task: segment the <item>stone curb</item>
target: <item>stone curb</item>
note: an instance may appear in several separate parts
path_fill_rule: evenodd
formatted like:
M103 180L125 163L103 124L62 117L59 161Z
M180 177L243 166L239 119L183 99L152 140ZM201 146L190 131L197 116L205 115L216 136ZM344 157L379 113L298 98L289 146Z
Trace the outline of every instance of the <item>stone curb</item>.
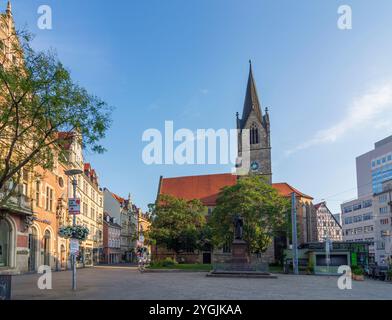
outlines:
M150 273L186 273L199 272L203 272L207 273L211 271L205 270L191 270L173 269L147 269L143 272Z

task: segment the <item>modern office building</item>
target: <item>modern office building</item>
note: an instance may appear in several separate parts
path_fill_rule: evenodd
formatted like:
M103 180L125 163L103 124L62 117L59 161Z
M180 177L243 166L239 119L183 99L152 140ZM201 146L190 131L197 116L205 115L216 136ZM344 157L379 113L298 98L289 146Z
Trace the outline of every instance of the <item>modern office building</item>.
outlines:
M375 244L369 248L371 257L379 264L386 264L391 257L390 245L391 241L391 200L388 181L392 180L392 135L375 143L374 149L356 158L357 187L358 199L347 201L341 205L342 212L343 234L344 241L371 241Z
M388 180L392 179L392 135L384 139L375 143L374 149L356 158L357 180L358 197L364 196L382 191L382 183Z

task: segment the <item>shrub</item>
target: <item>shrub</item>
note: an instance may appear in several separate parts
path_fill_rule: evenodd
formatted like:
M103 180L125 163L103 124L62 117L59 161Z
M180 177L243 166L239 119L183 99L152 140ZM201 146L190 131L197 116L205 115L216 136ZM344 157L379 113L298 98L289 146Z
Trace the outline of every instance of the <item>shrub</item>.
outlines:
M168 257L165 258L165 259L158 261L154 262L152 265L152 267L170 267L174 266L178 264L179 263L172 258Z
M353 266L351 270L352 272L352 274L357 275L364 275L364 271L362 267L358 266Z
M308 263L308 265L306 269L306 270L309 274L313 274L314 272L314 264L312 260L310 259Z

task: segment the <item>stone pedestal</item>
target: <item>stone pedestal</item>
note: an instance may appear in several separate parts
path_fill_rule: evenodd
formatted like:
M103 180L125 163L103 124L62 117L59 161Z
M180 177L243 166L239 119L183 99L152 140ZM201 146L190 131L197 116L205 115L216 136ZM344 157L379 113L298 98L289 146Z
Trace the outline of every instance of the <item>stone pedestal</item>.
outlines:
M276 276L271 275L268 271L268 263L266 268L261 268L263 267L253 263L251 263L246 241L240 240L234 240L232 244L232 256L229 263L225 263L220 265L215 266L213 271L206 275L209 277L235 277L258 278L276 278Z
M231 263L234 265L245 265L249 264L250 260L247 250L247 244L245 241L241 240L234 240L232 246L232 256Z

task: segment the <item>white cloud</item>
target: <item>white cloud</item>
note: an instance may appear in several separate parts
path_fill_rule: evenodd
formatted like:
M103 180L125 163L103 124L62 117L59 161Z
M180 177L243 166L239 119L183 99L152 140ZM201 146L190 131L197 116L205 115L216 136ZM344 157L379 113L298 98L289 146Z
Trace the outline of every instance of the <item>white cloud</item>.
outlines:
M361 96L354 99L347 109L345 117L336 124L328 128L317 131L313 137L305 142L286 152L286 156L302 150L307 149L314 146L326 143L332 143L334 142L355 128L367 126L371 124L375 129L380 128L385 128L387 122L390 123L386 118L386 111L392 111L392 82L387 82L380 86L373 88Z

